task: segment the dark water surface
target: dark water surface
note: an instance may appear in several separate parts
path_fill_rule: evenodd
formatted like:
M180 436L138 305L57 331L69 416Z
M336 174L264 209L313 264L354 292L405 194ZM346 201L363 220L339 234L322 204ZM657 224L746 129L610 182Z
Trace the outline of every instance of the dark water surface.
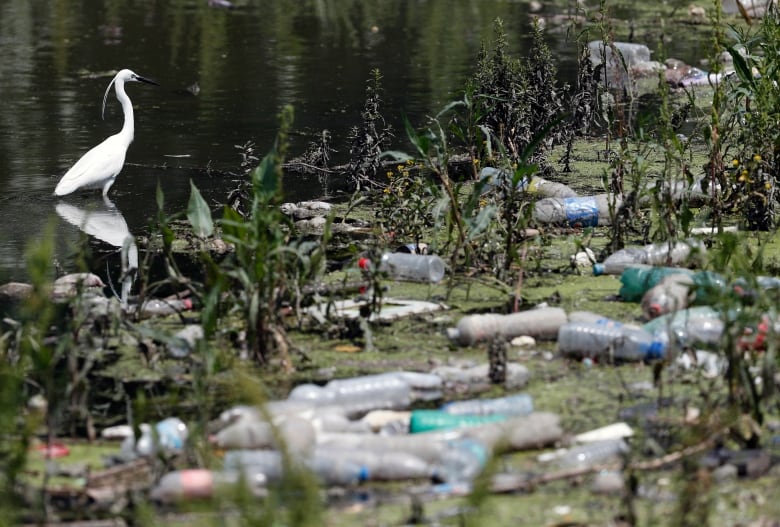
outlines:
M85 234L56 210L63 201L72 218L92 209L114 218L108 228L138 234L148 231L149 219L156 215L155 190L158 180L165 194L167 213L184 210L192 177L211 203L223 200L232 183L219 173L236 168L240 160L234 145L253 140L264 153L276 134L278 108L287 103L294 105L296 134L291 153L299 155L324 127L331 131L333 145L342 157L348 152L347 131L358 122L370 70L379 67L383 76L385 115L396 130L397 148L405 148L400 118L403 112L416 124L456 97L471 71L482 41L492 42L494 18L503 18L511 53L522 56L531 23L526 2L493 0L290 0L236 1L236 10L212 9L206 0L139 1L121 0L0 1L0 281L25 278L23 257L25 245L40 238L47 224L55 223L58 258L68 271L75 270L70 256ZM116 208L104 205L99 193L81 192L61 200L51 196L57 181L84 152L121 128L122 112L111 91L104 121L100 119L102 95L115 71L126 67L160 82L159 88L134 82L126 88L135 108L136 137L127 154L127 164L109 194ZM549 39L563 77L571 78L576 45L559 30ZM317 197L323 190L311 182L285 180L289 200ZM117 237L114 233L91 241L99 246ZM197 96L186 90L197 82Z

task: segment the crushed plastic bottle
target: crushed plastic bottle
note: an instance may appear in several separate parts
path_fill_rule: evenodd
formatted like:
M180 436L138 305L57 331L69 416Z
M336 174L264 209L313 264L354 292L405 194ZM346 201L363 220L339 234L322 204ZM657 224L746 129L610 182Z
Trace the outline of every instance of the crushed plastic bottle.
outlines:
M127 308L129 312L137 312L139 317L146 318L157 316L168 316L193 309L193 303L191 299L186 298L180 299L175 298L173 299L149 299L145 301L140 305L128 305Z
M574 356L582 358L609 359L628 361L646 361L663 359L666 349L666 344L660 339L643 329L624 325L616 326L596 323L576 322L570 322L560 327L558 338L558 348L561 353L567 356Z
M473 345L478 342L499 338L510 340L515 337L523 335L528 335L538 339L552 340L556 338L559 327L568 321L566 313L562 308L544 307L505 315L497 314L483 314L466 316L460 319L456 328L450 328L447 332L450 339L463 346Z
M451 402L444 404L441 408L444 412L455 415L476 415L481 416L497 414L507 416L523 416L532 413L534 408L532 398L529 394L521 393L503 397L488 399L473 399Z
M698 240L691 239L686 241L668 242L649 244L642 247L626 247L608 256L603 262L594 264L593 269L594 275L611 274L615 275L623 273L628 268L640 264L657 266L681 264L706 251L705 246Z
M408 407L413 400L421 399L432 400L441 397L442 380L438 376L413 372L390 372L381 374L362 376L331 381L324 386L319 386L312 384L303 384L295 387L288 396L288 400L307 402L316 406L335 406L343 408L346 414L351 416L364 414L372 410L383 409L403 409Z
M447 443L433 469L434 480L447 483L471 482L482 472L490 456L489 450L480 441L466 438L451 441Z
M642 298L641 304L643 315L649 320L676 311L687 308L689 304L692 300L691 296L696 295L692 291L695 285L692 276L685 274L673 274L665 277L657 284L646 291Z

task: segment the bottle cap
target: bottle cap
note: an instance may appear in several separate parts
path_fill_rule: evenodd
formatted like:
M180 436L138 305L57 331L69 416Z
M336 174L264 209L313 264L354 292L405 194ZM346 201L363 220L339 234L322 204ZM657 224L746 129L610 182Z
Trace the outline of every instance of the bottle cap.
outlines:
M604 265L601 263L597 263L593 264L593 272L594 276L599 276L604 274Z
M370 269L371 265L371 261L370 259L365 257L361 257L358 261L358 267L361 269Z

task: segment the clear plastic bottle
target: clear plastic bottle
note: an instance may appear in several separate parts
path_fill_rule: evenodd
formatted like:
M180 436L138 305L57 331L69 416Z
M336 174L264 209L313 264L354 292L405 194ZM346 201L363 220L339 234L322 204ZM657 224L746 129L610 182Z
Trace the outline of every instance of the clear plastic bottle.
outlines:
M435 283L441 281L445 273L445 264L439 256L430 254L420 254L405 252L395 252L391 253L384 253L381 257L378 267L379 271L387 274L389 278L396 280ZM361 258L358 262L359 268L366 269L371 267L371 262L366 258Z
M593 269L594 275L613 274L620 274L628 268L640 264L659 266L668 265L677 265L685 262L697 253L702 253L706 250L704 245L698 240L691 239L686 241L664 242L646 245L642 247L628 247L615 252L606 258L603 262L594 264Z
M249 449L239 449L235 450L229 450L225 452L223 460L223 469L229 471L239 471L247 473L259 473L263 474L268 482L275 482L280 480L283 475L283 465L281 453L275 450Z
M447 413L455 415L478 415L482 416L487 415L524 416L533 412L533 399L529 394L521 393L503 397L488 399L474 399L450 402L443 405L441 409Z
M346 414L351 416L364 414L372 410L383 409L406 409L415 398L435 398L440 396L441 379L434 376L422 374L414 375L414 372L389 372L382 374L362 376L331 381L322 387L312 384L304 384L295 387L288 396L289 400L308 402L317 406L337 406L343 408Z
M562 308L545 307L505 315L497 314L487 314L469 315L460 319L456 328L448 329L448 336L460 345L466 346L499 337L509 340L517 336L528 335L538 339L555 340L560 326L568 321L566 313Z
M465 438L449 441L444 447L438 460L434 465L433 476L436 481L451 483L470 482L482 472L490 456L488 449L479 441L472 439Z
M506 420L506 416L501 414L483 415L455 415L439 410L418 409L411 412L409 429L410 433L417 433L428 432L436 430L447 430L466 427L478 426L489 423Z
M336 455L334 451L318 448L315 452L313 456L305 460L305 464L324 485L329 486L351 486L369 480L371 476L370 471L368 467L347 456Z
M386 449L358 448L348 449L329 446L320 446L315 453L315 457L320 458L334 460L338 459L356 465L364 467L364 477L373 481L392 481L430 478L432 474L432 468L430 463L411 453Z
M571 322L561 326L558 337L558 349L563 354L569 356L596 358L611 358L627 361L637 361L662 359L667 348L664 342L644 329L628 326L613 326L596 323Z
M593 466L618 460L622 455L626 454L629 450L628 446L622 438L596 441L571 448L566 451L561 455L554 458L553 463L557 468L566 469L588 468Z
M534 218L538 223L574 227L587 227L609 225L611 221L609 213L611 202L614 207L620 207L620 198L613 198L607 194L599 194L594 196L561 198L544 198L537 201L534 205Z
M520 191L526 191L544 198L550 197L559 198L566 198L577 197L577 193L567 185L546 180L542 178L534 176L529 180L526 176L518 182L516 188ZM504 183L513 175L510 171L500 169L493 167L484 167L480 172L480 179L485 181L484 192Z
M183 311L187 311L193 308L192 300L186 298L182 299L149 299L145 301L139 306L130 306L133 310L137 311L141 318L145 318L157 316L165 316L179 313Z

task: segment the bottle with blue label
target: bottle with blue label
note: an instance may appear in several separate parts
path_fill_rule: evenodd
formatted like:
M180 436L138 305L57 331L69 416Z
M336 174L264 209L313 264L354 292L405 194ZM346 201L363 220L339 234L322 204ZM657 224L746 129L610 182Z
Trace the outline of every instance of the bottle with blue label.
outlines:
M615 210L620 207L621 201L619 197L603 194L593 196L561 198L546 198L538 200L534 206L534 218L538 223L570 227L590 227L611 225L610 209Z
M585 322L570 322L560 327L558 338L558 350L566 356L584 358L625 361L649 361L663 359L666 351L666 342L641 328L625 325L614 325Z

